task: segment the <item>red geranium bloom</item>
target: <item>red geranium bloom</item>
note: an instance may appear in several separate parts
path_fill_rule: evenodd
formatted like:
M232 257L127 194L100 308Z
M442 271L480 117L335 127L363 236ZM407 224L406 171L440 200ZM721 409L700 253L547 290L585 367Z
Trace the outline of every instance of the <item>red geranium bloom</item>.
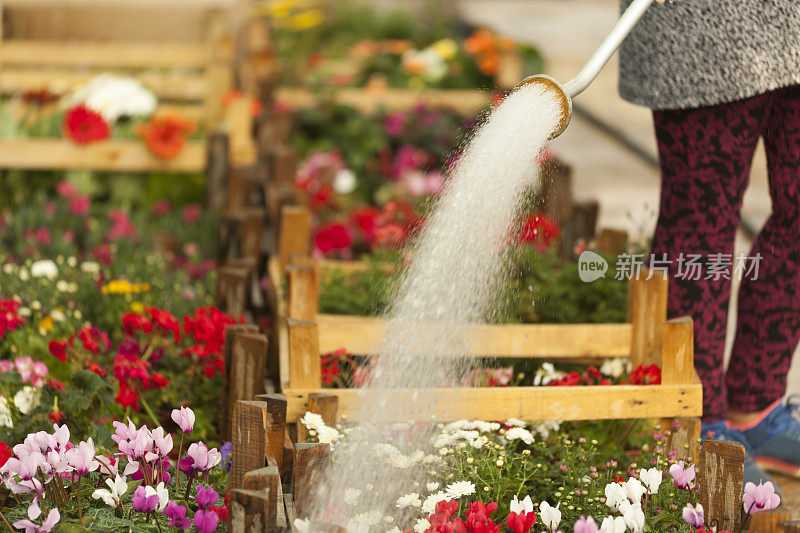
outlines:
M64 129L65 135L78 144L84 144L109 138L110 134L110 128L101 115L89 109L82 105L71 108L67 111L64 121Z
M4 465L13 454L13 450L9 445L4 442L0 442L0 468Z
M92 361L89 365L87 369L101 377L106 376L107 372L101 368L99 364L95 361Z
M558 223L546 215L541 213L537 213L528 217L523 226L521 232L519 239L521 244L535 243L539 252L544 252L549 248L553 240L558 237L560 230Z
M132 387L130 387L128 383L123 381L119 385L119 392L115 400L118 403L125 408L131 407L138 411L139 410L138 397Z
M55 411L52 411L49 416L49 419L55 423L58 424L62 423L65 418L65 416L63 412L59 410Z
M158 157L164 159L170 159L176 157L182 150L187 140L186 136L194 132L196 127L193 122L183 117L174 114L157 117L152 117L148 123L140 126L137 131L138 135L143 138L149 150Z
M67 341L51 341L49 344L49 350L52 355L56 358L65 363L67 357L66 354Z
M628 383L635 385L657 385L661 383L661 369L656 365L644 366L646 365L640 365L631 373Z
M319 227L314 238L315 246L322 254L326 254L332 251L346 249L350 247L352 243L352 238L348 229L344 225L336 223L331 223Z
M169 383L168 379L164 376L158 373L152 373L152 379L153 383L158 387L163 388L168 387Z

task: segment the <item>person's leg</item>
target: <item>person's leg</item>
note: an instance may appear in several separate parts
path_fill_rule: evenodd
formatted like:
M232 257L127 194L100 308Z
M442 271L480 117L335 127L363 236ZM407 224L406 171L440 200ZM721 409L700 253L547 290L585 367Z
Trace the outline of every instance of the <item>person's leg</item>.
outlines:
M756 280L749 276L743 279L739 293L737 331L726 381L728 402L732 421L746 421L779 401L786 392L786 380L793 353L800 339L800 86L773 91L770 96L773 108L763 134L767 156L772 213L752 246L750 257L762 256Z
M698 254L704 267L712 254L732 254L742 198L747 184L753 154L764 123L764 96L740 101L688 110L654 111L654 118L662 174L660 212L651 250L653 259L661 259L665 253L670 263L670 279L668 310L670 317L690 316L694 323L695 365L704 387L704 421L723 420L727 411L723 365L723 356L731 279L705 279L707 272L703 267L698 280L678 259Z

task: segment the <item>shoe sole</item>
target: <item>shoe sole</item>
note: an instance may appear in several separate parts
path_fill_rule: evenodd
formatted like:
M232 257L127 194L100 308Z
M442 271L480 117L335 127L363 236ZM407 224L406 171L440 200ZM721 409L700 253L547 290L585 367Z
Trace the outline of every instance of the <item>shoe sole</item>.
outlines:
M800 466L782 461L771 457L761 456L757 456L755 459L756 464L761 468L766 471L776 472L791 477L800 478Z

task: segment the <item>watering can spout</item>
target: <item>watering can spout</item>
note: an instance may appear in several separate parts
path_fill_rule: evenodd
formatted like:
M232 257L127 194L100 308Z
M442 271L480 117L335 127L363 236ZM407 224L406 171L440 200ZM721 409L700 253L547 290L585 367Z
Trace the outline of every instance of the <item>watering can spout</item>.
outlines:
M511 92L524 86L538 85L545 91L555 95L560 106L561 116L560 121L549 138L555 138L565 130L571 118L573 109L572 98L583 92L596 77L650 5L655 0L633 0L629 6L623 13L609 34L577 74L564 85L549 76L540 74L523 79Z

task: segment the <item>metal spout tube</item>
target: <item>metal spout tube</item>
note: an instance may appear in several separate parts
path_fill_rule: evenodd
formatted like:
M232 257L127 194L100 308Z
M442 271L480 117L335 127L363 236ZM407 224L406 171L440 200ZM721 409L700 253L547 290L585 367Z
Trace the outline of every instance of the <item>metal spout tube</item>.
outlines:
M557 95L561 109L561 119L549 139L554 138L561 134L569 124L573 112L572 98L583 92L596 77L654 0L634 0L623 13L609 34L581 69L573 78L563 85L553 78L546 75L535 75L524 79L513 89L514 91L524 86L536 84L540 86L546 91L551 91Z

